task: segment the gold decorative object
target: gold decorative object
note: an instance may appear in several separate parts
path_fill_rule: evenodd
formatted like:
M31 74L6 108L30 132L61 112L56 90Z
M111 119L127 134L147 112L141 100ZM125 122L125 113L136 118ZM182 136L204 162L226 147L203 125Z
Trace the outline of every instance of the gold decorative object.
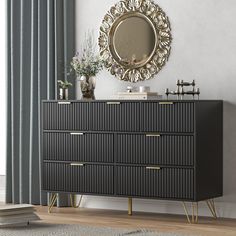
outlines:
M161 8L150 0L122 0L110 8L110 9L104 17L100 30L99 44L100 48L100 54L104 62L106 68L119 79L125 81L135 82L147 80L151 78L160 71L168 59L171 48L171 33L170 24L168 18Z

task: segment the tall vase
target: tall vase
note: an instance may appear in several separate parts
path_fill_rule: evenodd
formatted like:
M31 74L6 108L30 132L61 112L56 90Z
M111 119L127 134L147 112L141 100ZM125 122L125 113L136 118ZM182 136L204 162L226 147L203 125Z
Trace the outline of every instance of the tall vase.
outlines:
M91 77L81 76L80 81L80 86L82 95L81 99L84 100L95 100L95 96L94 92L96 84L96 80L95 77Z

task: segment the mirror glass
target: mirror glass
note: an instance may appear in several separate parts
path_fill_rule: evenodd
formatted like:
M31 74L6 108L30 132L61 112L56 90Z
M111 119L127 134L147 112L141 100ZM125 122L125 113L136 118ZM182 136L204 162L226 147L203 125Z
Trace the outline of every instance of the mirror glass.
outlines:
M171 49L171 40L172 42L170 23L164 11L156 4L151 0L121 0L121 1L113 5L105 15L102 21L98 42L99 42L100 54L105 66L112 75L123 81L136 82L147 80L154 77L162 68L166 63L169 57Z
M153 53L155 50L156 40L156 36L155 31L152 25L146 18L139 16L131 16L124 19L119 22L116 26L114 30L112 43L112 47L113 55L117 62L123 65L123 66L127 66L135 68L143 65L151 58Z

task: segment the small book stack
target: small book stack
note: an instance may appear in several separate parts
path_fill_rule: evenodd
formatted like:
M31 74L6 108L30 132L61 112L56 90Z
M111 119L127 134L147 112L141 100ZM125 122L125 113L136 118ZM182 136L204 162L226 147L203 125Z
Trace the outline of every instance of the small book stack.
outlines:
M118 94L114 96L114 99L121 100L154 100L161 99L162 97L161 95L157 95L159 94L155 92L119 92Z
M7 226L20 225L27 224L32 221L40 220L40 218L35 214L35 210L34 206L26 204L18 204L16 205L0 205L0 226Z

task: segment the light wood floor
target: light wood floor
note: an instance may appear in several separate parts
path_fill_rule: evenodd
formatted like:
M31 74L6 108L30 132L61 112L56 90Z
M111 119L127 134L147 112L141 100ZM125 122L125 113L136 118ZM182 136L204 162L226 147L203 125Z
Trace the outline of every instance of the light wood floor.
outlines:
M70 208L54 208L51 214L47 214L47 207L41 207L37 206L36 208L38 214L44 222L60 224L77 224L95 226L101 226L119 228L146 228L159 231L160 232L168 232L183 233L188 235L215 236L236 236L236 220L230 219L221 219L215 220L211 218L201 217L199 219L199 224L190 224L186 223L186 218L183 216L160 214L146 213L134 212L132 216L128 216L126 211L122 211L89 209L82 208L78 209Z

